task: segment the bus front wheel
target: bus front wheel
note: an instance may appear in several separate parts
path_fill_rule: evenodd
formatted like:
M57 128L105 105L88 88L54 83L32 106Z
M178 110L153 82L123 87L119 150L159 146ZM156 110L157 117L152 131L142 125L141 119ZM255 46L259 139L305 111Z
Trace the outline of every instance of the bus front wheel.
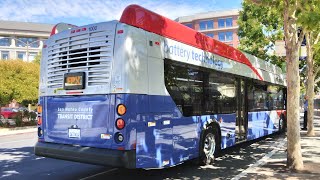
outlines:
M204 132L201 141L200 151L199 164L202 165L208 165L213 163L216 155L219 149L219 145L218 136L216 130L211 126L209 126Z

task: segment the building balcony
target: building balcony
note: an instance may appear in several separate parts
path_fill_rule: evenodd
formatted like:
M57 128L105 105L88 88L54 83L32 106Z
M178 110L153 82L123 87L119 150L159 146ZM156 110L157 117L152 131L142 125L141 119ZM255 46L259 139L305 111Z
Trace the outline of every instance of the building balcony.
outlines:
M234 30L239 28L239 26L235 26L231 27L219 28L208 29L202 30L199 29L198 31L200 32L204 32L202 33L208 32L221 31Z

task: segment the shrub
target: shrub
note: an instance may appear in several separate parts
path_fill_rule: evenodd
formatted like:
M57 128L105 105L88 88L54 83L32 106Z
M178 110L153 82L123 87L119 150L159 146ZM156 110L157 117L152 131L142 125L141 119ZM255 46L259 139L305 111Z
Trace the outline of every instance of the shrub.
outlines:
M23 124L22 117L23 119L23 113L22 112L18 112L14 119L15 120L15 124L17 127L21 127Z

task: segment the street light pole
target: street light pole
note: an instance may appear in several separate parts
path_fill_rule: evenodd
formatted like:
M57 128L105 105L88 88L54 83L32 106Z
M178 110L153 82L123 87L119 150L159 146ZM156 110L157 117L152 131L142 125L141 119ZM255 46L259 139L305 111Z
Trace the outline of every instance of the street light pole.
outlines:
M27 49L26 54L27 58L27 62L29 62L29 44L28 40L26 44L27 48L26 46Z
M13 39L19 42L24 44L25 46L26 44L26 54L27 58L26 58L29 63L29 46L34 43L42 41L43 40L37 40L30 43L28 42L30 41L25 42L21 40L14 37L0 37L0 39L7 39L5 38L9 39Z

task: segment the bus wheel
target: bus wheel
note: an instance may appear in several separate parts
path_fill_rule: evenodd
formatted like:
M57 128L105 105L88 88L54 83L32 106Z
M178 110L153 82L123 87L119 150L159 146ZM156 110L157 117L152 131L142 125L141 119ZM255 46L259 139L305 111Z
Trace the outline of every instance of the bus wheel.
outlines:
M207 165L212 164L215 158L215 155L218 149L218 140L216 131L210 126L209 128L204 131L203 138L201 141L200 151L199 164L202 165Z
M279 130L280 132L284 132L286 129L286 122L283 114L282 114L280 119L279 120Z

